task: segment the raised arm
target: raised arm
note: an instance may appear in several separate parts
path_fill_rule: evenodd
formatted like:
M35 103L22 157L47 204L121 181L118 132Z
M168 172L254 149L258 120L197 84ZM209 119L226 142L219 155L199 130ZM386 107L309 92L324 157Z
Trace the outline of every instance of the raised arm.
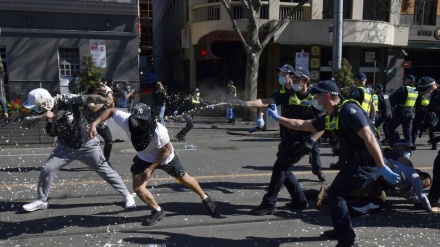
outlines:
M98 118L90 124L89 137L92 138L96 137L97 133L96 126L103 122L109 118L113 116L113 114L118 110L114 108L111 108L106 110L98 116Z

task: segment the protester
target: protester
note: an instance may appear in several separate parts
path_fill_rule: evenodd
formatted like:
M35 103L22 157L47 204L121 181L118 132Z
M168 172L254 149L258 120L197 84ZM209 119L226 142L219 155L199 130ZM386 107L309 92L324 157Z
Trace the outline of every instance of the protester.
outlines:
M156 169L161 169L173 177L193 191L199 196L212 216L216 213L215 209L216 207L211 197L206 194L201 188L198 182L186 172L177 155L169 138L167 129L151 117L151 111L149 106L144 104L137 104L133 109L132 114L115 109L109 109L102 113L91 125L89 133L90 137L96 136L96 126L110 117L122 128L132 143L137 153L133 160L133 164L130 169L133 176L133 189L142 201L148 205L152 210L151 214L147 220L143 222L143 225L153 225L162 219L165 215L164 209L157 203L152 194L147 188L147 184Z
M167 92L166 88L163 86L162 82L158 81L157 81L155 85L155 90L153 94L153 103L154 115L158 117L158 121L163 125L164 125L164 116L166 104Z
M6 105L5 102L1 96L0 99L0 103L2 108L3 116L6 120L8 117L8 110Z
M97 128L98 133L102 138L104 142L104 146L103 153L104 151L104 156L109 165L111 166L110 157L113 145L113 139L111 131L106 122L102 122ZM89 123L93 122L101 113L107 109L103 104L97 104L91 103L83 109L84 113L84 117L88 120ZM87 94L95 94L105 96L107 91L105 86L103 83L99 83L92 87L91 87ZM115 107L112 105L108 107Z
M81 161L96 172L125 198L125 209L135 208L135 202L133 196L127 189L121 178L117 172L109 166L99 146L99 140L96 138L89 139L88 132L89 124L83 115L81 107L87 107L89 103L102 104L108 106L113 103L110 98L105 98L98 95L59 95L52 97L48 91L40 88L31 91L28 95L28 99L22 106L32 110L39 115L27 116L23 121L23 128L31 128L41 121L47 121L46 129L47 133L51 136L57 137L57 146L51 153L41 170L37 187L37 198L32 202L23 206L23 210L30 211L48 208L48 197L56 172L61 168L76 160Z
M132 109L134 104L134 99L137 95L137 90L131 88L131 84L128 82L123 82L123 87L119 89L121 89L121 98L118 98L118 103L120 107L125 107L127 108L127 112L131 112Z

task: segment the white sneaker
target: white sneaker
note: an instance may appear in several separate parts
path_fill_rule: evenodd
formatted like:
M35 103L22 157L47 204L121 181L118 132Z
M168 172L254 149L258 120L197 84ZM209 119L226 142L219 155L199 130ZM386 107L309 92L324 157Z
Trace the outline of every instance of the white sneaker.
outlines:
M136 207L136 204L134 198L136 195L136 193L134 193L130 194L130 195L126 197L125 208L126 209L132 209Z
M41 209L47 209L48 207L48 203L41 200L36 200L32 202L27 204L23 205L23 209L26 211L30 212Z

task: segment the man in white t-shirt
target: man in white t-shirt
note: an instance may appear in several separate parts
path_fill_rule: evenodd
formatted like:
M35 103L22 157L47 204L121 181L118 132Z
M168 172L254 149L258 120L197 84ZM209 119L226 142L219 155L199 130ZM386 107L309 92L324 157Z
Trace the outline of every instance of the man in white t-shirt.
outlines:
M165 215L164 211L155 200L152 194L147 188L147 182L150 180L155 169L161 169L198 194L209 211L213 216L215 213L215 205L211 198L203 191L197 181L186 172L178 157L175 153L168 134L168 130L164 126L157 122L155 118L150 118L151 114L150 106L143 104L138 104L133 107L132 114L113 108L104 111L91 125L89 136L96 136L96 126L110 117L123 129L131 141L137 153L133 160L133 164L131 168L133 179L133 189L142 201L152 208L152 212L150 216L142 225L152 225L161 220Z

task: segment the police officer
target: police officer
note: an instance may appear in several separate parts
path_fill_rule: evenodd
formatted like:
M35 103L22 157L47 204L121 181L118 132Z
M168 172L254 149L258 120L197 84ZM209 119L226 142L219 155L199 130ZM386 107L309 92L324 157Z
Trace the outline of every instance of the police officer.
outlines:
M324 235L330 235L336 237L338 241L338 246L357 246L355 236L347 206L346 197L356 191L368 191L368 187L375 181L378 176L383 176L389 183L396 184L401 178L393 172L385 165L381 150L379 141L374 131L374 127L358 102L350 99L344 101L339 95L339 89L335 82L329 80L322 81L310 91L313 95L312 104L317 108L321 108L326 110L328 113L313 120L291 119L278 116L274 106L271 106L268 111L268 115L286 127L301 131L306 131L313 132L326 130L332 140L338 139L340 152L347 157L348 165L338 173L328 190L328 201L331 211L332 223L335 230L324 232Z
M435 137L435 127L437 124L437 118L434 112L428 110L428 106L430 102L430 94L426 95L422 93L432 85L435 84L435 79L426 76L419 79L417 86L417 91L420 93L416 101L415 110L415 117L413 121L412 138L413 144L414 146L416 141L417 133L420 129L420 134L428 129L429 129L429 138L432 139ZM437 143L432 143L432 150L437 150Z
M376 112L375 104L374 106L373 102L373 93L370 89L366 87L367 78L365 74L366 73L358 73L355 77L355 83L356 87L351 90L347 98L357 100L361 106L361 107L367 114L374 123Z
M378 108L378 112L375 123L375 127L378 129L383 122L383 129L385 136L384 140L382 140L382 143L388 142L388 123L392 116L391 105L388 94L387 95L384 91L383 93L383 87L381 84L377 84L374 88L374 92L377 96L378 104L377 103Z
M402 125L403 134L405 139L410 142L413 143L411 135L412 129L412 124L415 114L414 108L418 94L417 90L414 86L415 81L415 77L413 75L409 75L404 78L404 85L394 92L390 97L390 102L393 109L393 116L389 123L389 128L388 132L389 142L390 146L393 146L394 142L399 139L399 135L396 130L398 126Z
M440 116L440 89L434 79L430 77L422 77L419 81L418 85L420 88L420 94L425 97L430 99L430 103L428 105L428 112L434 113L436 116ZM432 184L428 194L428 198L430 202L431 206L436 207L440 205L440 151L434 161L433 168ZM429 143L436 143L440 141L440 137L438 136L429 140ZM437 131L440 127L438 123L432 131Z
M179 141L185 141L185 138L187 134L194 126L194 122L193 120L194 116L199 109L200 111L200 107L205 107L209 105L200 97L200 91L197 87L191 90L191 94L190 96L183 99L183 101L178 105L182 106L175 110L173 114L176 115L179 113L184 117L186 121L186 126L174 137Z
M321 164L319 158L319 149L316 141L322 134L322 132L312 135L310 132L290 130L281 125L280 131L281 137L281 142L278 147L277 158L274 165L268 190L259 206L253 209L251 213L257 215L263 215L275 213L278 195L283 185L285 186L292 198L292 202L285 204L289 209L296 210L302 210L308 207L308 203L301 187L292 172L292 165L297 162L312 149L312 170L318 177L321 181L325 180L320 168ZM307 69L299 68L296 72L291 65L287 64L279 68L279 77L280 89L275 92L271 98L265 99L257 99L245 102L242 104L249 107L262 108L274 103L282 106L282 115L287 116L296 116L302 119L310 119L314 117L317 112L311 105L311 96L309 92L310 73Z
M228 89L227 94L228 100L235 99L237 95L237 90L235 86L234 85L234 81L232 80L228 80ZM235 126L236 121L234 111L232 106L228 106L227 109L227 119L229 123L233 123Z
M369 117L372 122L374 123L376 112L376 108L373 102L373 93L370 89L366 87L367 78L365 73L358 73L355 77L355 86L350 91L347 98L355 100L361 105L361 107ZM340 155L338 160L335 164L331 164L330 167L332 169L341 169L347 164L347 160L345 160L345 156Z

